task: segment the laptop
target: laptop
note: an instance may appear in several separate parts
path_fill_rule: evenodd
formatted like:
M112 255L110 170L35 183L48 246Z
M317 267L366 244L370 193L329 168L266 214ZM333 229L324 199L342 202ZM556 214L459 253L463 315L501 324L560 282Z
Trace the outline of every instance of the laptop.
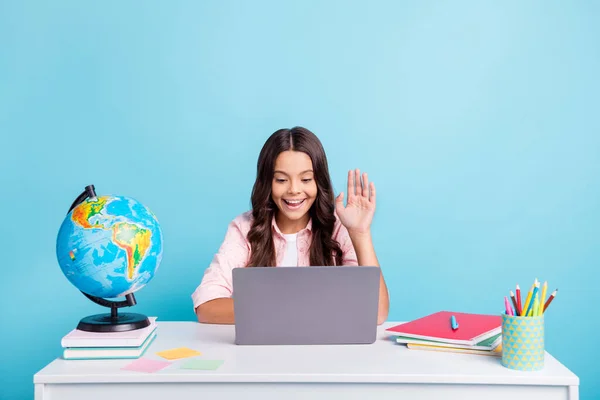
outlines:
M380 274L380 268L367 266L312 266L310 267L250 267L233 269L232 274L235 326L235 343L239 345L305 345L372 344L376 340Z

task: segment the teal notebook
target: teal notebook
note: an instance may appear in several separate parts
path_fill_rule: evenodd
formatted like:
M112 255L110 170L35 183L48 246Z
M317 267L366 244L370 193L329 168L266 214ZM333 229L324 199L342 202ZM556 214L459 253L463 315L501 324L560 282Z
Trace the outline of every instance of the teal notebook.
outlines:
M145 352L157 335L156 330L155 329L144 342L138 347L91 347L69 348L65 348L63 351L63 358L67 360L79 360L102 359L132 359L141 357Z
M453 343L449 343L441 341L437 341L413 338L412 337L396 336L396 343L403 343L426 344L444 347L462 348L466 349L483 350L492 350L499 346L502 340L501 333L497 334L479 342L472 346L466 345L462 345Z

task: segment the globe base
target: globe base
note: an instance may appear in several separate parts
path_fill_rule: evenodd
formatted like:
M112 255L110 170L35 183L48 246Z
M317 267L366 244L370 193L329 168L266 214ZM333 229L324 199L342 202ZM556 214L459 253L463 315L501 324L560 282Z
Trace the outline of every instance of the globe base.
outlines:
M95 314L81 319L77 327L78 330L93 332L119 332L128 331L145 328L150 325L150 320L145 315L136 313L119 313L116 317L110 313L105 313L101 314Z

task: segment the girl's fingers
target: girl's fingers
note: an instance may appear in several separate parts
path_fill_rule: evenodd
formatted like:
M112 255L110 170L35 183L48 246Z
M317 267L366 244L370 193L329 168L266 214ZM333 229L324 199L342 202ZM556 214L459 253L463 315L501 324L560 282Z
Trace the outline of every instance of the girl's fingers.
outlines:
M367 173L363 173L362 178L362 196L365 197L366 197L367 201L369 198L369 184L368 177Z
M370 184L370 200L369 200L374 206L376 202L376 194L375 185L372 181Z
M348 176L347 189L348 199L349 199L354 195L354 191L353 176L352 170L349 170L348 172Z

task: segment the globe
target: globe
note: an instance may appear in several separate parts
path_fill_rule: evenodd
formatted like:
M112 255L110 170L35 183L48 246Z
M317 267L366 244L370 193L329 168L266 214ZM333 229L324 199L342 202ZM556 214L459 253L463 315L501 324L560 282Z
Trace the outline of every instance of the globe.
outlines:
M129 197L113 195L97 196L94 188L91 184L72 205L60 227L56 243L56 254L61 270L69 281L86 296L99 304L113 308L113 324L117 324L116 307L135 305L133 293L141 289L153 278L162 259L163 249L163 238L160 226L156 217L148 208L138 201ZM126 296L128 300L127 304L105 300L105 299ZM109 316L104 315L105 323L111 323Z

